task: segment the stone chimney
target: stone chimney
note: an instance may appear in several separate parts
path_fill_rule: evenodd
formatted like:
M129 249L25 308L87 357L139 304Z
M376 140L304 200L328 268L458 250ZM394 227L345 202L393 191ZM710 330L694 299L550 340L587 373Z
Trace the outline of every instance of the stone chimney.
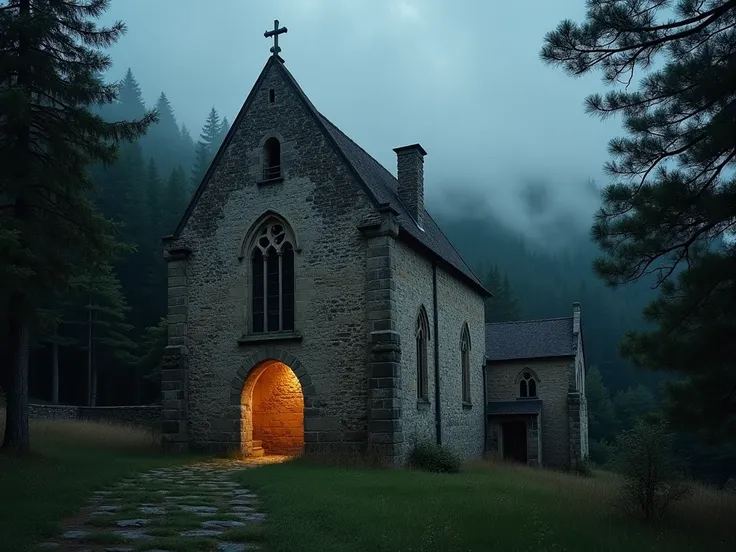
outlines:
M424 212L424 194L423 165L426 152L419 143L394 149L397 155L398 189L398 196L418 225L422 228Z
M577 337L580 333L580 302L573 302L573 333L576 344L577 342Z

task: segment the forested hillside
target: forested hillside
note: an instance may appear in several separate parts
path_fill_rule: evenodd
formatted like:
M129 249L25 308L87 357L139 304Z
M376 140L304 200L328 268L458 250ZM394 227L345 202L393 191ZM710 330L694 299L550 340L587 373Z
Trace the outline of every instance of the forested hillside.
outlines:
M593 273L592 262L597 252L585 233L569 236L564 249L543 248L519 234L505 227L490 214L484 216L476 214L471 216L443 215L435 217L457 249L497 295L497 299L489 301L488 312L495 322L511 319L507 314L507 293L499 293L489 273L495 268L502 282L506 278L512 295L519 302L515 318L526 319L572 316L572 302L580 301L584 327L584 336L588 363L597 365L603 374L607 386L613 392L643 383L654 390L657 385L657 375L635 369L619 357L618 344L627 330L639 328L644 324L641 314L642 309L657 293L643 282L613 290L606 287Z
M145 106L140 86L129 69L120 85L118 102L103 108L100 113L109 121L140 119L150 108L157 111L159 119L139 141L121 146L118 162L112 166L91 168L97 191L94 202L104 215L119 224L119 239L133 247L110 266L95 267L77 277L70 292L49 302L48 323L38 329L31 361L31 393L36 399L49 400L57 399L63 403L127 404L156 401L159 394L154 378L157 365L156 351L165 340L165 327L158 324L166 311L166 267L162 254L161 237L172 232L189 200L229 129L228 120L220 117L214 107L202 116L203 127L195 142L186 127L179 124L173 108L162 91L154 106Z

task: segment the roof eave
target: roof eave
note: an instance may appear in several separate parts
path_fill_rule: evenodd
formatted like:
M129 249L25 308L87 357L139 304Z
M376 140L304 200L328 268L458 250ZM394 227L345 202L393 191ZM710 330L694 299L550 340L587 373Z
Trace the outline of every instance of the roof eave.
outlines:
M572 358L574 359L576 355L572 353L567 354L553 355L538 356L526 357L516 357L500 359L491 359L486 354L486 360L487 364L495 364L514 361L546 360L558 359L567 358Z
M433 262L465 283L477 292L485 299L493 296L483 285L471 278L461 270L445 259L432 249L415 238L402 226L399 228L399 238L412 248L424 256L430 258Z

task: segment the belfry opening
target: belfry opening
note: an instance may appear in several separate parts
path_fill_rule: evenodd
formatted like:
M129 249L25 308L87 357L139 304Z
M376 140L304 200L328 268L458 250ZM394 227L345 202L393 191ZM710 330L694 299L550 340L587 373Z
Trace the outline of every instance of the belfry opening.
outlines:
M304 401L302 389L299 380L290 367L282 362L274 360L266 360L252 370L244 384L241 396L241 450L244 456L262 456L266 455L287 456L297 455L302 451L304 443Z

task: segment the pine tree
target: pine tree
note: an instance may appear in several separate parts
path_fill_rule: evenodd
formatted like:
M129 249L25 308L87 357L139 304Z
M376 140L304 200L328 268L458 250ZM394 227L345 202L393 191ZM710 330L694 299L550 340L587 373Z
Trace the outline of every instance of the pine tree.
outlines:
M149 239L155 236L160 238L164 229L162 222L162 197L163 185L159 176L158 168L154 159L150 158L148 164L146 182L146 200L147 204L146 215L146 220L148 224L147 231Z
M736 328L736 247L723 237L731 230L735 216L736 108L736 3L732 0L658 2L590 0L584 24L563 21L554 32L547 34L541 56L548 63L560 65L569 73L579 75L600 68L608 84L632 83L637 70L645 71L637 89L589 96L587 110L603 117L621 113L628 136L612 140L609 148L614 158L606 167L614 182L604 189L604 202L596 218L592 234L605 255L594 264L597 274L612 286L654 278L662 293L644 313L655 329L631 333L624 345L624 353L640 366L673 372L679 381L669 385L668 398L675 421L705 429L719 437L736 437L736 365L731 344Z
M164 185L161 180L154 160L150 158L146 182L147 200L145 235L145 239L141 246L144 256L142 269L139 273L139 284L142 288L141 302L134 304L131 298L131 305L141 312L140 324L137 329L146 328L158 320L166 308L166 268L161 249L161 237L171 233L172 229L168 226L163 204L165 192Z
M190 180L189 190L193 192L198 187L204 176L210 164L208 145L200 141L195 145L195 157Z
M30 442L28 418L28 380L29 330L31 321L44 298L65 285L76 266L107 258L117 249L111 225L94 210L88 196L92 186L88 171L89 164L114 162L120 141L136 139L155 118L150 113L139 121L110 124L90 110L91 106L110 104L116 99L116 87L104 84L100 77L111 64L99 49L114 43L126 30L119 21L108 28L98 28L92 20L101 16L109 5L105 0L52 2L45 0L11 0L0 12L0 73L0 168L0 196L4 199L0 213L0 256L3 260L0 272L7 322L11 363L4 446L27 451Z
M143 99L141 89L130 68L129 67L125 76L118 86L118 100L115 106L118 110L114 120L119 120L138 119L144 117L147 111Z
M171 234L175 229L188 203L188 199L185 174L181 167L177 167L171 173L166 185L165 196L165 213L164 220L166 229L165 234Z
M38 335L38 341L43 345L48 345L51 349L51 404L59 404L60 370L59 371L60 351L62 347L67 347L75 344L75 340L65 335L64 329L65 317L69 305L62 300L55 300L49 309L39 309L38 326L35 333Z
M180 148L181 152L178 164L182 166L185 170L189 170L194 165L195 155L195 145L187 126L182 124L180 132Z
M136 346L128 335L132 326L125 321L130 310L123 294L121 284L110 265L95 265L72 281L69 299L76 302L77 308L67 315L67 324L73 324L84 331L77 333L78 341L87 352L87 376L88 404L94 407L97 403L98 375L99 358L104 359L104 366L134 365L137 361Z
M223 117L220 126L217 141L217 146L214 150L214 154L215 154L224 141L230 129L230 124L227 117Z
M198 142L195 148L195 158L191 180L191 190L196 189L207 171L221 142L222 127L217 110L213 107L209 113Z
M221 125L219 115L214 107L212 107L209 113L204 126L203 127L200 137L200 141L206 143L209 149L211 155L214 155L221 131Z
M157 101L155 109L159 117L158 123L151 126L143 141L144 147L149 154L153 156L161 172L166 174L173 170L179 163L181 150L181 133L171 105L166 94L162 92Z
M615 436L618 430L618 425L613 403L608 390L605 385L601 374L596 366L591 366L587 372L585 380L589 422L589 436L591 440L612 440Z
M141 373L144 378L158 384L160 380L161 363L168 338L167 318L161 318L155 326L148 327L145 332L142 347L143 353L139 361L141 369Z
M494 265L487 273L484 282L485 287L494 295L486 301L486 322L503 322L519 320L520 316L520 309L518 304L518 300L514 294L509 281L507 275L501 276L498 267Z

